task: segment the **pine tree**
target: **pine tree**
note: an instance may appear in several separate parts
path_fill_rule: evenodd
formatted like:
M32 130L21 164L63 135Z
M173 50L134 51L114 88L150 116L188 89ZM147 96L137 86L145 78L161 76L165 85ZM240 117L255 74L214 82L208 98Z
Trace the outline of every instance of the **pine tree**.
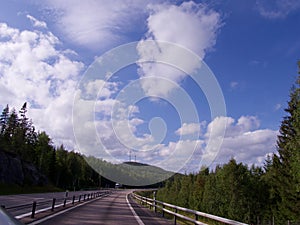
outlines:
M0 146L1 150L6 149L7 149L8 141L5 137L5 133L8 125L9 113L9 106L7 105L3 110L3 111L0 117L0 128L1 126L0 135Z
M9 106L7 105L3 110L3 111L0 118L1 132L0 130L1 138L4 134L5 130L7 126L9 115Z
M4 138L7 144L7 149L4 150L10 151L15 153L17 152L16 147L16 140L15 138L17 133L18 123L18 116L15 109L11 109L13 110L11 111L7 122L7 126L4 133Z

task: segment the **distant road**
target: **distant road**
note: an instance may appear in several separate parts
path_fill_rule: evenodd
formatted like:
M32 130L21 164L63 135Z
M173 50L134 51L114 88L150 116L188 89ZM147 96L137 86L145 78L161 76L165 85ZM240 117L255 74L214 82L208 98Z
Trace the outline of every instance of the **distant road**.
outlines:
M108 196L97 200L64 213L60 215L47 220L38 224L45 225L83 225L81 224L88 225L96 224L123 225L163 225L174 224L169 221L162 218L157 217L154 213L147 209L142 208L132 200L126 196L132 191L130 190L121 190L115 192Z

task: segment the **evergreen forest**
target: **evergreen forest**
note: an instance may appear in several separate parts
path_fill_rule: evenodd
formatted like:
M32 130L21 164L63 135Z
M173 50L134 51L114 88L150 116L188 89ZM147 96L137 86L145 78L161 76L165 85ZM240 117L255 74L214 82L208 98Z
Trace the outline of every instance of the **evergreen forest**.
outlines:
M87 163L82 155L73 151L67 151L63 145L56 147L53 144L51 139L48 134L44 131L41 132L36 130L32 122L26 115L27 109L27 105L25 102L21 109L17 112L14 108L10 109L8 105L4 108L0 118L0 151L4 151L17 157L23 161L28 162L35 166L37 170L47 177L48 184L52 186L63 189L77 190L83 188L96 187L101 185L101 178ZM21 185L24 186L28 186L33 185L28 181ZM102 185L110 184L105 179Z
M158 190L157 197L159 200L196 210L251 224L300 224L300 76L298 76L295 83L291 89L288 103L283 120L279 129L279 134L277 138L277 152L275 152L265 160L264 166L250 166L239 163L233 158L227 163L218 166L211 171L207 168L202 170L198 173L181 176L175 176L172 180L168 180L163 188ZM300 69L300 62L298 62L299 67Z

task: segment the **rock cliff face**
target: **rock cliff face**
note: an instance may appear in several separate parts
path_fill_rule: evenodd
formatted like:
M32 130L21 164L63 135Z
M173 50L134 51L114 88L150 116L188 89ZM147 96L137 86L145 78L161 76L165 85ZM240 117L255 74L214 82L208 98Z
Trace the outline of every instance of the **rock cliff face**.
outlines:
M49 183L45 175L38 171L34 165L30 163L24 161L20 159L17 155L0 150L0 183L8 184L27 185L34 185L43 186Z

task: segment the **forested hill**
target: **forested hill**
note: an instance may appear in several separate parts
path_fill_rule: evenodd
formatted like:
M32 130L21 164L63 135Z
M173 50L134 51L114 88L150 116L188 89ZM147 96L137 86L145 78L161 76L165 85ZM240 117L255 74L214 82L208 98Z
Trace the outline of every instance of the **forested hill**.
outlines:
M26 102L18 112L14 109L10 110L8 105L4 108L0 118L0 162L2 162L2 167L0 167L0 183L11 184L16 184L21 186L28 185L52 185L64 189L77 189L95 187L114 187L116 183L105 178L105 172L114 175L113 177L109 176L113 180L123 184L129 184L132 186L140 186L144 184L157 186L157 180L163 181L174 174L157 167L136 162L127 162L119 164L113 164L91 156L85 156L73 151L67 151L63 145L59 147L53 146L50 138L44 131L40 132L36 131L32 121L26 116L27 108ZM101 172L101 177L96 171ZM15 163L14 167L11 165Z
M173 176L174 172L167 171L161 168L154 166L138 162L131 161L118 164L114 164L104 161L97 159L94 157L85 157L86 160L91 166L92 164L94 169L104 176L109 178L122 184L126 187L158 187L162 186L162 182L167 179Z
M166 183L165 187L159 190L157 194L158 199L166 202L228 218L250 224L300 224L300 75L290 93L290 98L286 111L286 115L283 119L279 132L277 143L278 152L267 158L263 167L252 166L251 168L232 159L227 164L218 166L212 171L206 169L198 173L174 178Z
M11 179L7 179L4 174L0 181L0 183L16 184L21 186L28 185L44 185L47 183L54 186L65 189L77 190L82 188L104 186L109 185L113 187L114 183L109 181L104 178L100 178L98 173L95 172L86 162L81 154L66 150L64 146L57 147L53 146L50 138L44 131L40 132L36 131L32 121L26 116L27 108L27 104L25 103L18 113L14 108L10 110L8 105L4 108L0 118L0 153L1 160L9 164L11 162L20 162L16 165L20 165L19 172L22 174L26 173L28 167L31 167L34 172L31 171L31 173L39 174L47 179L47 181L39 182L29 177L28 179L22 179L22 177L16 176L16 173L11 173L12 177ZM22 165L27 165L26 167L22 169ZM3 168L2 172L1 174L5 173Z

